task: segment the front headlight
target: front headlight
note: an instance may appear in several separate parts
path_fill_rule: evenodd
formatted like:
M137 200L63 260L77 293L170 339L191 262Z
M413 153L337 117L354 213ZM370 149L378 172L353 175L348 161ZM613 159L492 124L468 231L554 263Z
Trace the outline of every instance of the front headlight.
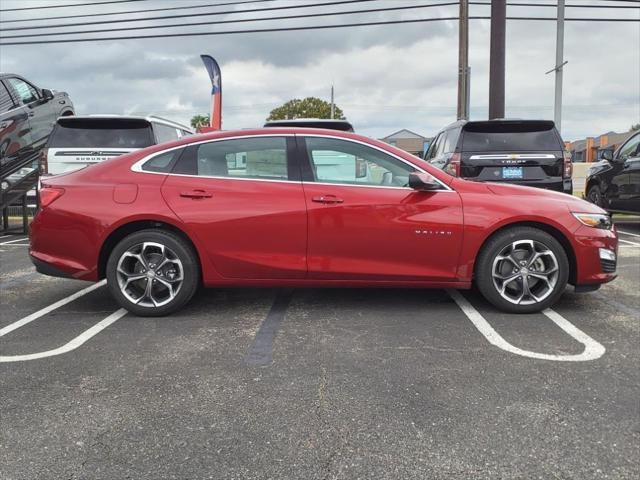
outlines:
M610 230L613 224L612 223L611 216L607 214L576 213L572 214L583 224L590 227L603 229Z

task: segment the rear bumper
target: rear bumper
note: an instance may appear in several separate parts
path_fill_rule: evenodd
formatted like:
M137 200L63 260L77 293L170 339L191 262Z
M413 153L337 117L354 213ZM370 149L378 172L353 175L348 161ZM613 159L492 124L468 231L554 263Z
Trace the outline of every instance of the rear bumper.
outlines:
M568 194L573 194L573 184L572 179L564 179L556 178L549 180L546 179L542 180L526 180L522 181L514 180L503 180L499 179L483 180L479 180L473 177L462 177L470 180L479 181L489 181L493 183L506 183L508 184L522 186L538 188L555 191Z
M38 272L50 276L93 281L97 281L97 271L91 262L83 260L87 258L98 257L95 248L96 242L89 239L85 236L73 231L72 227L79 227L79 222L67 217L54 215L54 219L47 219L52 213L40 210L36 214L30 225L30 246L29 255Z
M46 275L55 277L68 278L72 278L72 275L53 265L37 258L37 257L30 253L30 258L35 267L37 272Z

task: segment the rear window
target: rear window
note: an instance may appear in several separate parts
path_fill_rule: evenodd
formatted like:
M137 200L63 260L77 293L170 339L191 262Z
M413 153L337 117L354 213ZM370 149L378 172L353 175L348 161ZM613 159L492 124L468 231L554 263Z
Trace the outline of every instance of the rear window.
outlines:
M557 136L553 122L547 121L538 121L536 122L470 122L464 125L463 132L462 147L463 151L491 152L534 151L561 150L562 146Z
M67 119L63 118L59 119L57 124L50 137L48 146L52 148L63 148L67 147L78 148L93 148L97 147L122 148L142 148L155 144L150 123L144 120L132 119L77 119L72 117Z

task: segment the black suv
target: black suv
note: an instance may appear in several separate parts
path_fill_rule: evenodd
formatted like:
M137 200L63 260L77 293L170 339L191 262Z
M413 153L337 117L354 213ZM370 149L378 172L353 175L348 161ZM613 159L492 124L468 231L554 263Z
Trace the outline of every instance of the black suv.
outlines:
M547 189L572 194L572 167L570 155L564 148L564 144L553 122L544 120L500 120L483 121L458 121L444 128L434 139L425 155L425 160L437 167L453 175L472 180L510 183Z
M585 184L586 198L591 202L612 212L631 213L640 214L640 131L629 137L614 153L607 149L603 153L603 160L593 165L588 174Z

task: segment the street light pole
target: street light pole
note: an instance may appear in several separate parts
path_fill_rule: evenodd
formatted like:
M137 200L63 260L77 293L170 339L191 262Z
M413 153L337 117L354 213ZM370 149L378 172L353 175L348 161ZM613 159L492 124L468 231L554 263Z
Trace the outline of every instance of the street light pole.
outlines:
M506 0L491 0L490 66L489 79L489 119L500 118L504 118L505 114L505 40L506 18Z
M458 93L457 116L458 120L469 118L469 106L470 102L469 95L469 82L468 49L468 14L469 0L460 0L459 5L459 57L458 80Z
M563 78L563 68L564 64L563 55L564 33L564 16L565 0L558 0L557 9L557 28L556 51L555 78L555 91L554 114L554 121L558 132L561 132L562 96Z
M330 113L331 119L334 119L335 113L334 93L334 87L332 84L331 89L331 109Z

